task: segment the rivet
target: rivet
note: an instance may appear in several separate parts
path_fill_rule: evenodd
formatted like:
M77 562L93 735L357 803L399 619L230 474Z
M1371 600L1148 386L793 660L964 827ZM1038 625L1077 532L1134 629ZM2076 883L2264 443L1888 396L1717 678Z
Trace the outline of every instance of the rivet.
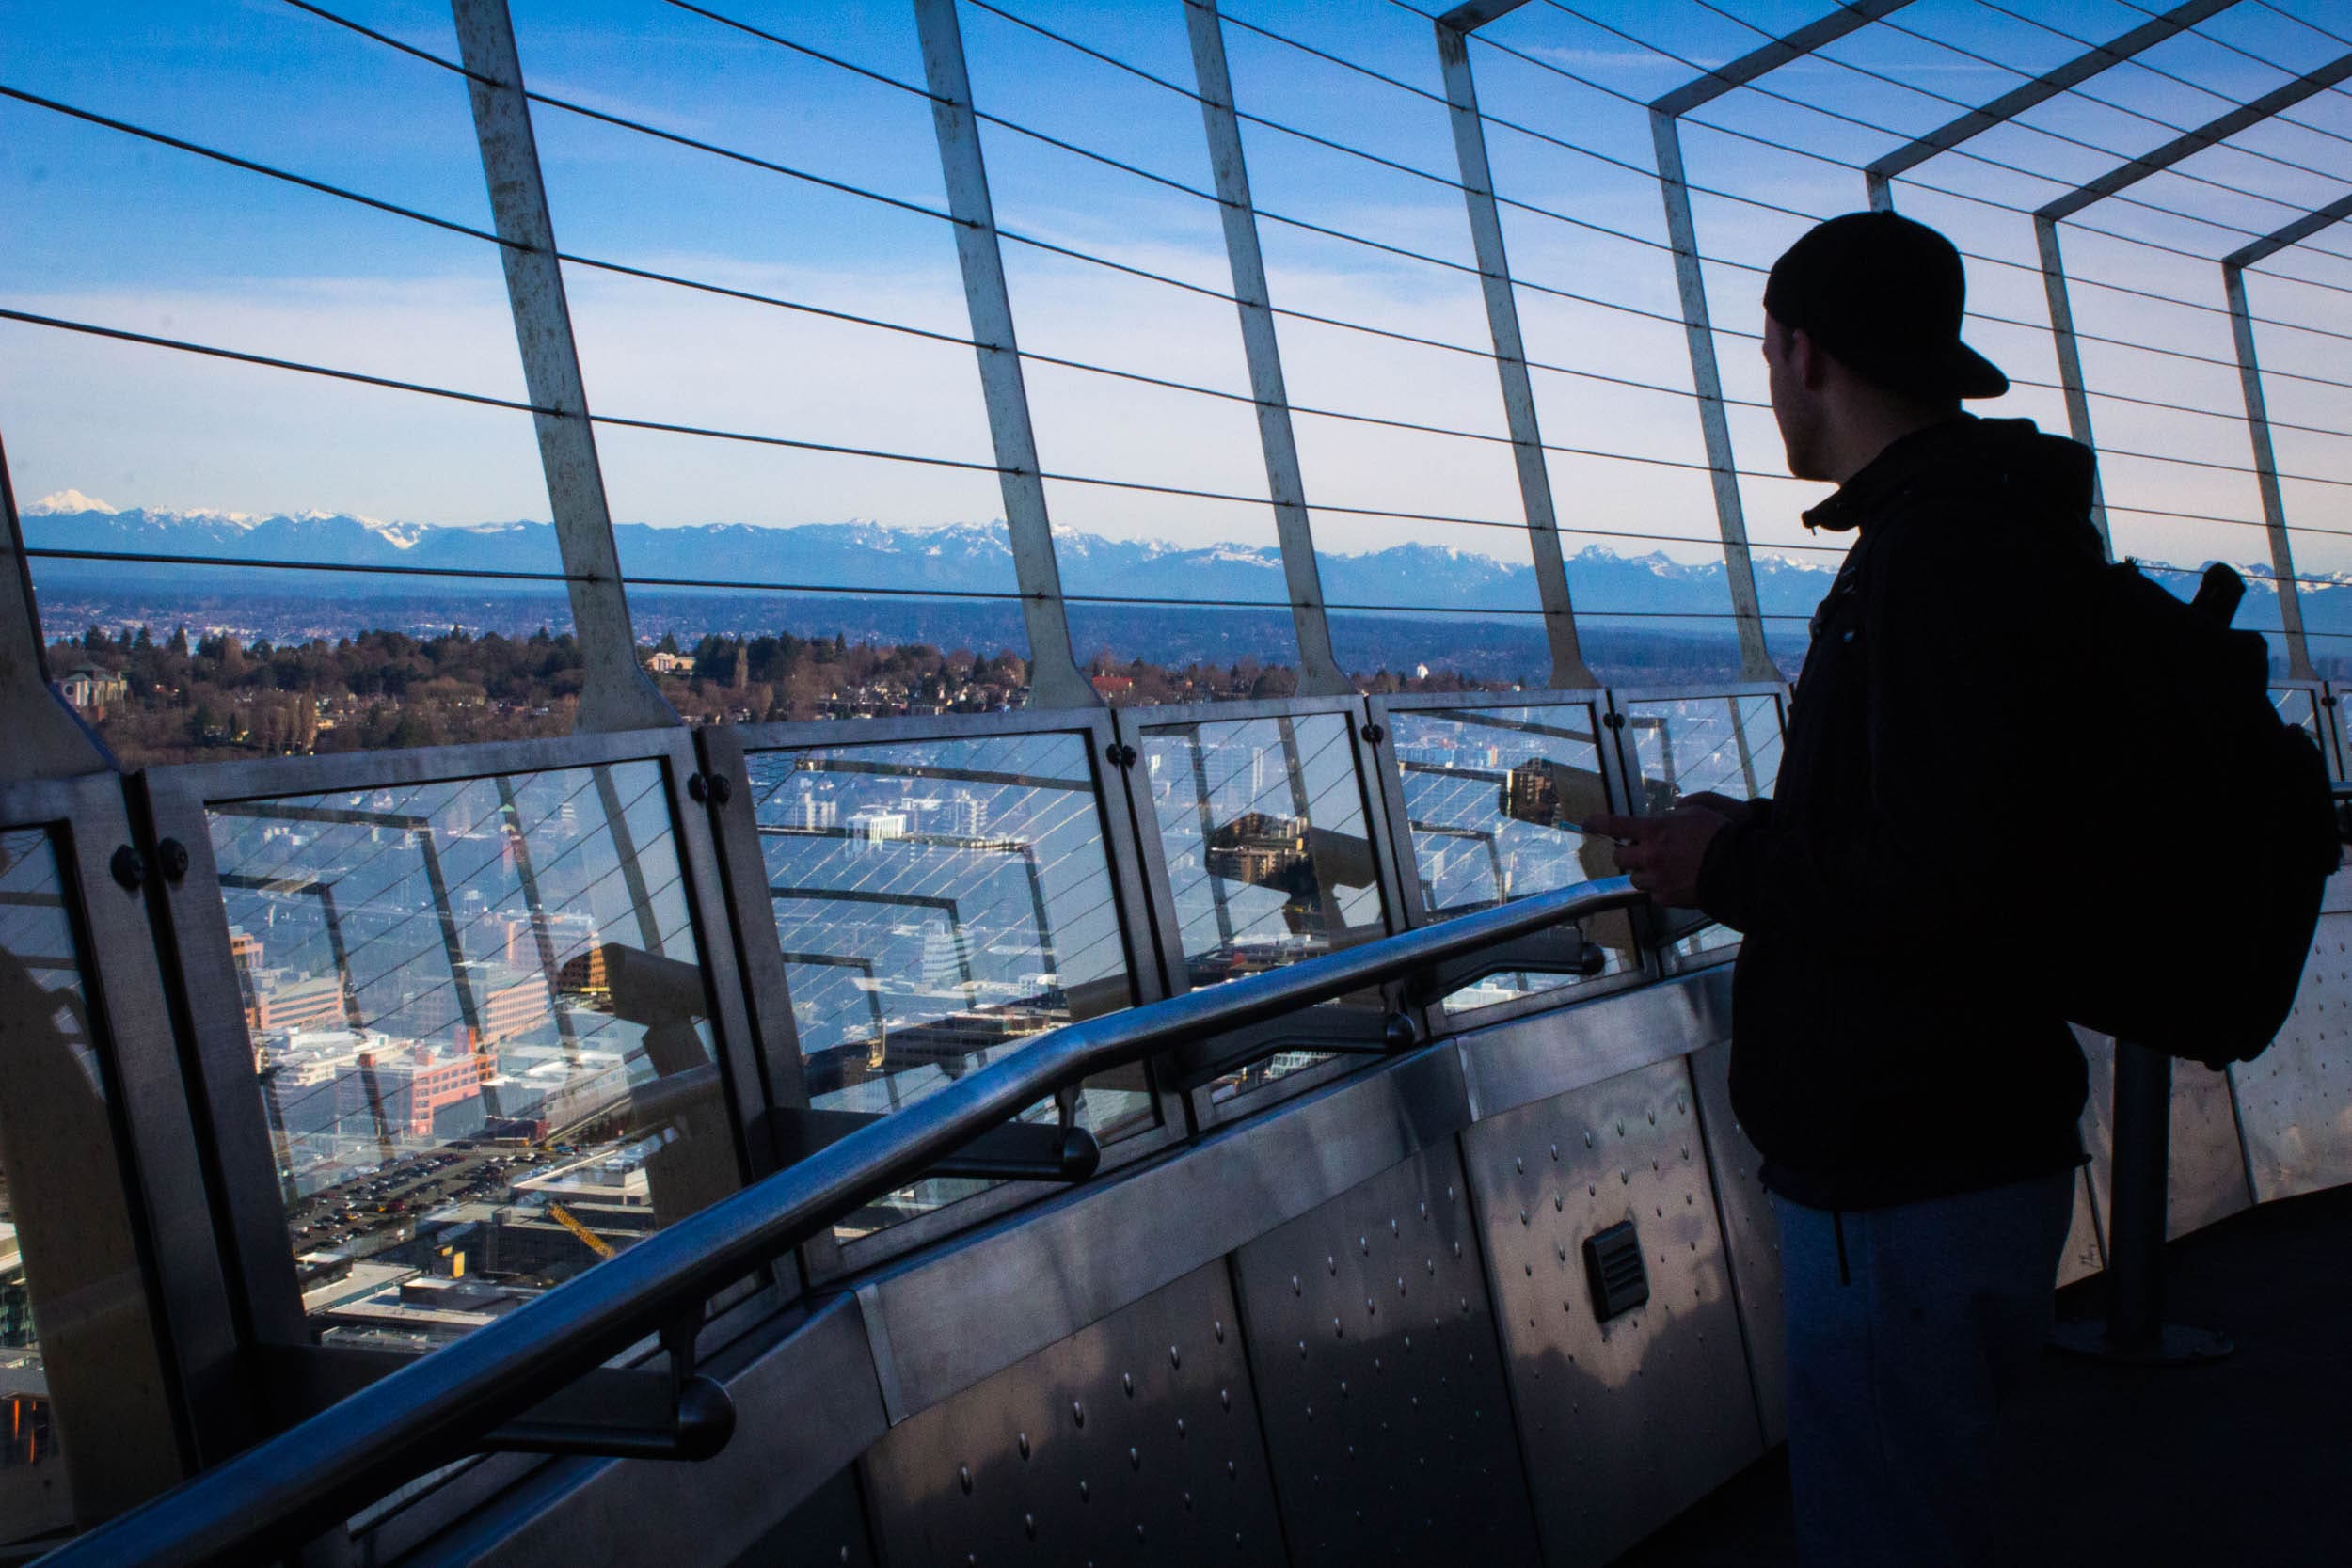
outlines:
M1185 1437L1186 1433L1185 1422L1182 1418L1178 1418L1175 1423L1177 1435L1181 1441Z
M1565 1199L1563 1195L1555 1194L1555 1212L1564 1212Z
M1449 1183L1446 1188L1446 1197L1449 1202L1454 1201L1455 1196L1455 1193L1454 1185Z
M1343 1338L1343 1329L1342 1321L1339 1317L1335 1316L1332 1321L1335 1336Z
M1298 1347L1302 1359L1306 1358L1308 1354L1307 1341L1303 1338L1298 1341Z
M1434 1277L1435 1271L1435 1258L1425 1259L1425 1272Z
M1594 1147L1594 1134L1588 1131L1583 1135L1584 1144L1588 1148Z
M1034 1514L1025 1513L1024 1518L1025 1531L1028 1539L1035 1540L1037 1536L1037 1528Z
M1073 1401L1073 1412L1074 1423L1078 1428L1083 1429L1086 1419L1086 1413L1082 1402Z
M1031 1442L1025 1431L1017 1435L1017 1446L1020 1457L1025 1461L1031 1457Z
M1339 1385L1339 1391L1343 1399L1348 1397L1349 1393L1348 1384L1345 1380L1342 1380Z
M1454 1255L1457 1259L1461 1258L1462 1254L1462 1243L1457 1241L1453 1243L1453 1251Z
M1179 1346L1171 1344L1168 1350L1169 1357L1172 1369L1181 1369L1181 1351Z
M1139 1449L1131 1446L1129 1452L1131 1469L1140 1471L1140 1457Z
M1122 1390L1127 1397L1132 1398L1135 1392L1134 1381L1131 1374L1122 1373Z
M1183 1507L1187 1511L1191 1511L1193 1506L1192 1496L1188 1491L1182 1495Z
M1135 1526L1135 1533L1138 1544L1145 1540L1145 1528L1143 1524L1139 1523Z
M1368 1236L1359 1236L1359 1251L1363 1254L1368 1256L1369 1248L1369 1241Z
M1522 1158L1515 1157L1515 1171L1523 1175L1524 1169L1524 1163Z
M1295 1275L1291 1277L1291 1282L1295 1296L1303 1294L1303 1290L1300 1278Z
M1392 1217L1391 1221L1391 1227L1392 1237L1401 1234L1399 1221Z
M1215 1320L1213 1323L1213 1331L1216 1340L1220 1343L1224 1341L1225 1330L1221 1320Z
M1237 1466L1234 1461L1229 1459L1226 1463L1226 1468L1230 1479L1237 1479Z
M1327 1255L1327 1270L1332 1275L1336 1275L1336 1255Z
M1519 1216L1523 1227L1530 1224L1530 1212L1523 1207Z
M1082 1479L1077 1482L1078 1492L1082 1503L1090 1500L1090 1490L1089 1482Z
M1399 1295L1402 1296L1407 1293L1405 1279L1401 1275L1396 1281Z
M1549 1145L1549 1151L1551 1159L1556 1163L1559 1159L1559 1147L1556 1142Z
M1311 1423L1313 1419L1313 1409L1311 1405L1308 1405L1304 1407L1305 1418Z
M1230 1390L1221 1388L1219 1396L1222 1408L1230 1413L1232 1405Z
M967 1495L971 1494L974 1488L973 1479L968 1465L961 1465L959 1469L959 1478L961 1490Z
M1428 1206L1425 1200L1419 1202L1419 1211L1422 1218L1426 1219L1428 1215Z

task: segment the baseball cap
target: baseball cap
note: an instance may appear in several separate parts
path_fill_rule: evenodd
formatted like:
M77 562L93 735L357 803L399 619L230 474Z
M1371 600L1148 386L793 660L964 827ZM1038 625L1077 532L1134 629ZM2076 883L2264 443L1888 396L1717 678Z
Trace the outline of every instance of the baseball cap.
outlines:
M2010 381L1996 366L1960 341L1965 296L1964 270L1957 248L1937 230L1895 213L1872 211L1848 214L1821 222L1792 245L1772 267L1764 293L1765 309L1787 328L1805 330L1821 348L1867 380L1898 392L1927 398L1990 398L2006 392Z

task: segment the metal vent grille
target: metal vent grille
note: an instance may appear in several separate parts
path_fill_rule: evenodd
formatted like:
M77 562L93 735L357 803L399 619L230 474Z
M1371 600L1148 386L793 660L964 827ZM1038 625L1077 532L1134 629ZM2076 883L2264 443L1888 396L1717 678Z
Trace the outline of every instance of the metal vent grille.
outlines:
M1608 1227L1584 1240L1582 1247L1597 1320L1606 1322L1647 1302L1649 1291L1635 1224L1629 1219Z

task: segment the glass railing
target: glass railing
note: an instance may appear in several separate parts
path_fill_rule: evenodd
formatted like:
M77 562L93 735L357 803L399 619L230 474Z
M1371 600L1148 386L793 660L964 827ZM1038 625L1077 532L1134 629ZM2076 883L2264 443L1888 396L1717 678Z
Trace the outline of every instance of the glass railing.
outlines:
M1375 725L1384 730L1397 791L1391 804L1412 851L1412 869L1405 880L1417 920L1438 920L1618 872L1610 840L1581 832L1581 824L1596 814L1619 810L1625 798L1601 722L1606 699L1597 692L1583 700L1485 705L1476 699L1387 699L1375 705ZM1448 1012L1468 1012L1639 969L1640 957L1630 924L1621 912L1598 919L1581 935L1600 948L1598 967L1589 973L1515 971L1486 975L1441 999Z
M429 1350L498 1317L739 1186L741 1165L714 1043L713 1010L664 760L649 756L294 793L207 793L200 809L219 891L230 974L283 1217L307 1338L355 1349Z
M815 1111L879 1115L900 1109L1051 1029L1132 1005L1137 996L1089 731L1038 730L851 745L818 744L747 749L743 770L807 1102ZM1083 1088L1072 1117L1106 1145L1155 1124L1155 1101L1141 1071ZM938 1177L889 1196L839 1228L850 1241L981 1192L990 1183L974 1177ZM1032 1119L1053 1119L1057 1106L1034 1108Z

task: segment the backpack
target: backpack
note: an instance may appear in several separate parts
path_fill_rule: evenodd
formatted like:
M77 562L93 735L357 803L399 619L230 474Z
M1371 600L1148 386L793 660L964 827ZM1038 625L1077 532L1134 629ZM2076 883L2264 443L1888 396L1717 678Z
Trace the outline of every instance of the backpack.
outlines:
M2328 769L2310 735L2280 718L2268 697L2268 645L2259 633L2229 626L2245 584L2227 565L2210 566L2193 602L2185 603L2126 562L2100 565L2084 603L2082 653L2103 712L2096 734L2065 750L2080 754L2075 782L2095 781L2083 811L2067 811L2053 859L2058 887L2080 892L2084 913L2053 977L2067 1018L2088 1028L2218 1068L2259 1055L2281 1028L2294 1005L2328 882L2343 853Z

